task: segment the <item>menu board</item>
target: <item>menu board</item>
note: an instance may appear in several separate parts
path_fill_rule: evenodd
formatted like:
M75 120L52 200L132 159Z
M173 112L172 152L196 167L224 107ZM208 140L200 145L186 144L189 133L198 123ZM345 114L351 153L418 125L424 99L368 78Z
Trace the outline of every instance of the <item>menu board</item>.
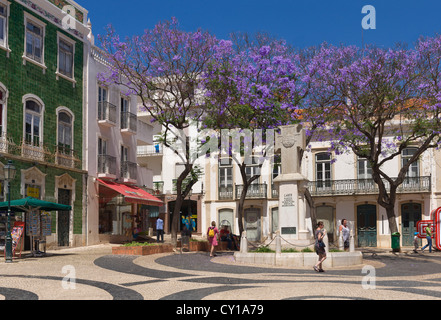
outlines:
M39 211L31 211L26 215L27 235L31 235L38 236L40 235L40 216L38 212Z
M51 216L49 212L43 212L41 215L41 228L42 236L50 236L51 234L51 225L52 221L51 220Z

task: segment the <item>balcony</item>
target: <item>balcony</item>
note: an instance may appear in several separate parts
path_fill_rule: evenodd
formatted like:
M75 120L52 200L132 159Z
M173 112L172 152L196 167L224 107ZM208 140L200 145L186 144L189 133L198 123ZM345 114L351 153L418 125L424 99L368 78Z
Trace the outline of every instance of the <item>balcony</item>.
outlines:
M149 156L147 157L154 156L162 156L163 154L163 148L162 144L156 144L154 145L142 146L138 146L137 149L137 156L140 157Z
M164 194L164 188L163 190L164 182L162 181L156 181L158 182L153 182L153 194L158 195Z
M163 148L162 144L157 144L153 145L143 146L138 146L137 149L137 159L138 163L142 166L146 166L152 161L155 159L158 159L158 161L161 161L163 154Z
M116 179L116 157L111 156L107 155L98 155L98 178Z
M21 151L21 156L28 159L37 161L53 163L53 155L46 146L45 146L36 139L33 141L29 139L26 139L26 141L23 141L20 147Z
M116 124L116 118L117 120L116 114L117 114L116 110L116 106L106 101L101 101L99 102L98 103L98 124L107 127L114 127Z
M312 196L327 196L350 195L378 194L378 185L371 179L349 179L345 180L312 181L308 183L308 188ZM398 187L397 192L400 193L427 192L431 191L431 176L422 176L420 177L407 177L402 184ZM385 181L386 188L389 189L389 183Z
M221 200L233 200L234 198L233 185L229 185L225 186L219 186L218 189L218 199Z
M65 167L72 168L81 169L81 162L78 156L78 152L75 151L67 147L61 146L56 146L56 150L55 159L56 164Z
M136 183L137 181L137 164L132 162L126 161L122 161L121 166L121 177L124 183Z
M267 184L250 184L248 188L246 196L246 199L262 199L262 198L266 199L267 197ZM236 185L236 193L235 195L237 200L240 199L243 189L243 185Z
M137 115L129 112L122 112L121 115L121 133L126 133L131 135L136 134L137 130Z

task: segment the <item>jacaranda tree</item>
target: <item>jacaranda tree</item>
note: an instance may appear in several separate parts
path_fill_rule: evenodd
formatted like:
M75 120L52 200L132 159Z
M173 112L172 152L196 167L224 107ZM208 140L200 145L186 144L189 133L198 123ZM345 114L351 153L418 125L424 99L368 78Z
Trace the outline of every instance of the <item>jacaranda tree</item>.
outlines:
M331 148L338 154L350 150L361 160L365 159L372 172L372 179L378 186L378 204L386 209L390 231L393 233L398 231L395 213L396 194L399 187L407 178L411 183L408 172L411 165L417 161L426 150L438 147L440 140L440 79L441 46L439 37L427 39L422 39L416 44L415 49L405 49L399 46L393 49L345 47L333 48L329 53L328 76L321 79L323 86L328 86L336 91L336 98L322 110L327 113L327 123L321 128L322 138L331 141ZM396 177L386 170L386 163L396 159L409 147L413 148L406 162L403 162Z
M274 145L274 134L268 129L276 129L280 126L291 123L297 119L293 116L299 102L303 97L306 91L301 84L301 75L299 69L299 56L292 53L283 41L275 40L265 41L260 37L264 45L256 45L252 40L238 49L232 41L226 40L220 41L216 48L216 59L209 67L203 78L206 99L204 121L206 127L217 130L227 129L236 133L232 135L227 147L223 152L237 164L240 170L242 181L241 191L237 209L237 216L240 234L244 231L243 221L245 200L248 191L260 176L260 171L265 159L273 161L271 149ZM242 134L248 132L248 136ZM251 165L255 170L251 171Z
M171 148L180 158L184 165L184 169L177 179L176 186L177 196L174 209L171 218L172 222L171 227L172 243L176 245L181 206L192 187L198 180L200 169L194 167L193 157L190 153L189 140L183 133L192 121L198 121L203 113L203 106L198 98L199 82L201 76L213 59L215 51L214 46L217 42L216 38L209 33L201 30L187 32L180 29L175 18L170 21L160 22L152 29L148 29L141 35L122 40L110 26L106 35L99 38L106 53L109 64L109 71L99 77L101 81L125 86L128 94L134 94L138 97L143 109L151 115L152 120L161 125L163 129L161 141L165 146Z

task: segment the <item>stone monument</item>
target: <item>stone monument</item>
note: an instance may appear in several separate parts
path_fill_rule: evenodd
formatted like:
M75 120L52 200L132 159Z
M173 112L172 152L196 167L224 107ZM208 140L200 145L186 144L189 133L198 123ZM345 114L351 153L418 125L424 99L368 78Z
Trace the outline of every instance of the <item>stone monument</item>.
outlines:
M279 229L281 237L287 241L294 240L292 243L304 246L311 243L310 234L306 227L306 207L304 193L308 179L301 174L300 163L300 152L306 148L306 140L305 133L301 125L289 125L281 127L281 133L276 135L275 144L275 154L280 150L281 156L281 173L274 179L274 183L279 186Z

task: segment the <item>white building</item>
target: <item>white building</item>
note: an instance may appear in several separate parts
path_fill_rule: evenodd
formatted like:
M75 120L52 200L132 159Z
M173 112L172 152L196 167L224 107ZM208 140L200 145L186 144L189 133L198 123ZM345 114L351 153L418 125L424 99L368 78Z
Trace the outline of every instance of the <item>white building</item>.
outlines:
M377 186L371 179L366 160L360 160L352 153L335 156L334 152L329 152L330 143L322 142L312 142L310 151L305 152L302 164L302 174L309 179L308 188L313 197L316 210L317 220L324 221L331 243L337 244L337 231L342 219L347 219L354 235L356 246L391 247L391 237L385 209L377 204ZM438 199L441 182L437 177L441 162L441 152L429 149L410 169L406 179L399 189L395 209L395 215L401 238L401 246L411 246L417 221L429 219L430 211L441 205ZM242 186L242 180L238 166L232 161L228 164L220 164L213 156L203 160L203 175L200 180L201 189L193 190L193 198L197 193L198 207L198 233L204 235L211 221L216 221L217 225L228 224L234 234L238 234L237 208ZM261 169L261 175L248 190L243 220L249 241L270 242L279 228L278 191L273 182L284 163L270 163L266 160ZM173 200L172 180L177 177L179 165L178 161L170 150L161 150L158 155L152 146L151 156L143 155L153 167L154 182L161 182L157 192L163 195L165 202ZM385 164L383 169L392 177L397 176L402 165L415 149L408 147L400 156ZM307 205L306 224L312 238L313 231L310 215L310 210ZM251 165L247 170L247 175L253 175L258 169L258 165Z
M153 141L153 126L137 118L137 97L132 95L127 95L124 87L116 85L105 85L98 80L98 75L108 70L107 62L102 51L94 45L93 35L91 33L88 38L90 42L90 50L87 59L87 89L84 114L86 127L84 152L86 160L86 168L88 172L87 195L87 214L88 245L95 244L101 241L117 241L132 240L134 229L144 230L148 228L145 218L149 213L150 206L157 209L162 203L146 191L152 191L153 171L145 166L137 164L137 146L151 146Z

